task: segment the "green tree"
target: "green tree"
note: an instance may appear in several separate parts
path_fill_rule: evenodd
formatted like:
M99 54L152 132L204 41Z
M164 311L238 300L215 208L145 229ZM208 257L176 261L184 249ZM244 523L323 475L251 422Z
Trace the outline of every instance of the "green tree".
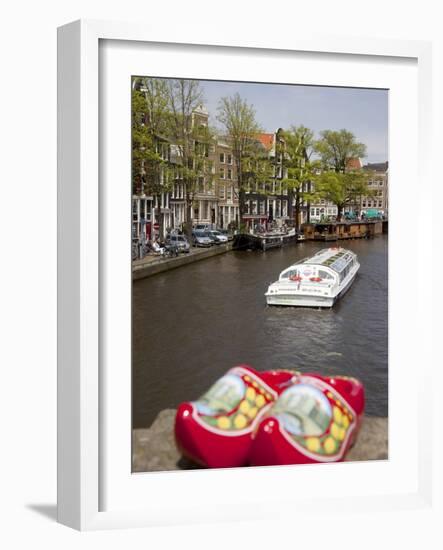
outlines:
M157 194L159 191L161 167L165 167L162 151L159 145L161 135L167 133L169 115L168 108L168 99L165 81L158 79L137 77L133 80L132 97L132 157L133 191L137 190L151 194Z
M168 96L170 115L169 133L178 156L180 177L184 184L186 205L185 216L185 232L190 240L192 236L192 210L196 193L200 190L204 184L208 186L212 185L212 164L209 159L209 149L213 140L213 135L207 124L207 120L196 112L203 101L203 94L199 82L195 80L177 79L170 79L168 83Z
M310 184L314 176L315 163L311 162L311 156L313 151L314 135L311 130L301 125L302 126L291 126L290 129L283 132L284 142L284 166L287 172L284 181L285 186L288 190L289 206L289 214L290 218L295 217L295 228L299 231L301 206L305 200L309 200L311 196ZM295 212L293 212L293 204L294 202Z
M132 177L134 194L145 194L155 196L159 205L161 194L171 191L172 181L168 161L168 152L169 144L166 136L170 119L166 81L159 79L143 77L137 77L133 79L132 94ZM163 215L159 207L157 214L161 233L163 230Z
M343 172L328 171L322 173L315 178L315 196L331 202L337 206L337 220L341 221L343 211L346 206L353 206L359 203L362 196L373 196L374 193L368 187L368 183L369 173L362 171Z
M238 185L239 205L239 211L240 221L242 222L246 209L245 200L246 188L250 183L253 177L257 183L263 172L264 164L258 162L261 153L257 143L257 135L261 130L255 119L255 111L252 105L250 105L237 93L230 97L224 97L219 101L217 119L223 126L231 147L236 167ZM263 166L260 170L258 168L259 164Z
M325 130L320 133L321 139L317 140L314 145L315 150L321 160L323 168L327 170L333 170L338 173L343 173L346 171L348 158L361 158L366 156L366 146L362 143L357 142L353 133L343 129L339 131Z

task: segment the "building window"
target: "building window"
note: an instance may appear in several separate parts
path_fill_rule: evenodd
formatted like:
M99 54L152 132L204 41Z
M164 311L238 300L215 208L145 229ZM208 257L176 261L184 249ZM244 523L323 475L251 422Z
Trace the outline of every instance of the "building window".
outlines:
M232 156L233 155L229 154L227 156L227 163L231 165L232 165Z
M228 169L227 172L227 178L228 180L232 180L232 169Z
M225 197L225 187L224 185L220 185L219 190L219 197L222 199L226 198Z
M221 168L220 171L220 179L225 179L225 173L224 168Z
M265 205L264 201L260 201L259 204L259 214L264 214L265 212Z
M228 186L230 187L227 187L227 200L232 200L232 187Z
M220 161L220 163L225 163L225 155L224 153L220 153L219 157Z

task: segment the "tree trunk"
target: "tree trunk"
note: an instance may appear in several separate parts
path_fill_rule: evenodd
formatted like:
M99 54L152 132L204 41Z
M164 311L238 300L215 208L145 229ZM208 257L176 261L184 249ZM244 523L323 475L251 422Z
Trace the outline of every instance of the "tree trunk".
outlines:
M192 210L193 202L190 198L189 196L186 197L185 216L185 233L188 240L191 245L192 243Z
M165 236L164 225L164 213L161 212L161 208L159 207L158 211L159 229L159 234L160 240L164 240Z
M243 223L243 217L245 213L245 192L243 186L243 179L241 162L239 152L235 156L237 176L238 191L239 203L239 225L241 226Z
M295 193L295 228L298 233L300 226L300 192L298 188Z
M293 203L294 193L292 189L288 189L288 215L289 219L294 220L294 212Z
M245 192L243 188L239 188L239 210L240 224L243 224L243 217L245 213L246 208L245 207L246 198L245 196Z
M343 205L337 205L337 221L340 222L342 221L342 219Z

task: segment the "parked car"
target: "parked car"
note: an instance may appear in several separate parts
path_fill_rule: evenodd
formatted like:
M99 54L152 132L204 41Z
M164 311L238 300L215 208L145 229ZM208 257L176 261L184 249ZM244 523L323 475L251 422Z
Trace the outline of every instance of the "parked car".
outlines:
M216 245L217 244L224 244L228 242L228 238L225 234L224 236L220 231L214 230L207 231L210 238L214 239Z
M187 236L176 234L172 234L167 236L166 241L166 245L172 246L177 248L179 252L185 253L189 253L190 249L190 245L186 237Z
M193 235L193 242L194 246L199 247L209 247L213 245L214 241L209 237L207 233L199 232L194 232Z
M206 232L210 230L211 229L210 225L206 223L207 224L196 224L193 229L193 232Z
M221 234L226 236L228 240L229 241L233 240L234 236L232 232L231 232L227 229L226 229L220 228L222 229L217 229Z

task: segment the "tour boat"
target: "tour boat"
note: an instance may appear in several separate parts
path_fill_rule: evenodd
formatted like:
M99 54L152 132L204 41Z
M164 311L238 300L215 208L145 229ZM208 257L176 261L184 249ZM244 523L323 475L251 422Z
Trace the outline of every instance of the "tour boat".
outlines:
M249 455L249 464L257 466L336 462L343 461L348 451L354 443L361 425L365 403L364 388L361 382L354 378L343 376L325 377L314 374L299 374L293 384L282 392L277 401L269 408L254 435Z
M340 247L333 247L322 249L313 256L300 261L290 266L280 273L278 281L271 284L265 294L268 305L319 307L332 307L336 300L349 289L360 267L357 256L354 252Z

